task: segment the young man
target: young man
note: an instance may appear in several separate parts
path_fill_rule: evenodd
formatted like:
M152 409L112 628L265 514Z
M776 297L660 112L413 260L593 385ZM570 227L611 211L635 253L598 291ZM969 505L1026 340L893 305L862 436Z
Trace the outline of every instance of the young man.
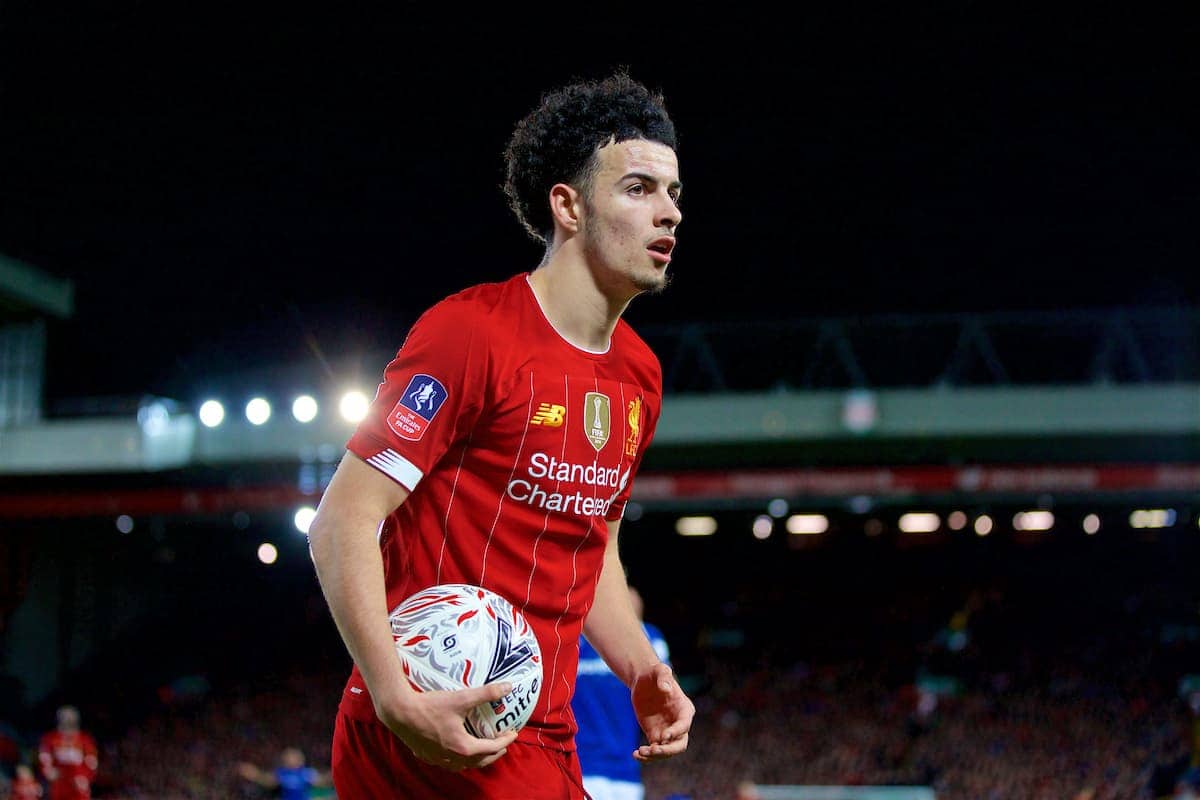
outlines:
M623 74L599 82L571 85L549 95L517 126L506 152L508 197L519 221L548 248L536 271L463 291L433 306L417 321L384 376L370 413L348 443L348 452L328 487L308 534L318 575L336 623L355 664L342 699L335 729L332 764L336 794L346 798L583 798L573 739L575 725L570 708L581 630L627 686L647 741L635 754L643 762L673 756L685 750L694 708L648 642L631 605L618 552L618 529L634 476L655 428L661 403L661 370L654 354L619 317L635 295L664 288L681 214L674 128L659 98ZM477 703L502 700L512 687L500 684L453 692L415 693L403 678L387 615L408 596L433 584L479 584L509 599L528 618L540 641L544 681L534 714L524 730L488 740L472 738L464 728L465 712Z
M571 706L579 727L575 742L582 770L584 787L593 800L643 800L645 794L639 763L631 756L640 746L642 732L637 719L626 699L627 689L584 636L581 640L577 682ZM669 664L669 650L661 632L654 626L643 621L643 630L663 663ZM632 603L639 620L643 619L643 601L639 592L631 586L629 590Z

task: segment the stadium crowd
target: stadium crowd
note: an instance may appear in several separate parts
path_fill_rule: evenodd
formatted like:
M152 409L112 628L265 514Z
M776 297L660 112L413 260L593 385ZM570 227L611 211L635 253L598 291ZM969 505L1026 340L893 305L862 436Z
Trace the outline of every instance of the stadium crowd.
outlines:
M1144 800L1191 797L1183 774L1200 763L1200 695L1183 697L1179 681L1191 673L1200 688L1200 599L1190 578L1167 575L1171 563L1157 558L1147 568L1163 579L1148 580L1135 560L1122 557L1128 577L1098 594L1084 590L1099 567L1073 554L1075 578L1047 558L1044 575L1013 571L988 582L976 575L935 580L913 575L909 565L929 564L930 575L942 569L925 553L909 562L881 560L878 572L860 577L855 594L830 594L850 570L811 558L813 582L796 581L777 597L786 581L765 578L733 602L718 597L702 608L694 596L671 589L647 601L647 618L662 627L698 711L686 755L645 767L646 799L730 800L747 780L763 785L917 785L933 787L939 800ZM199 691L160 692L151 710L98 731L100 769L93 788L96 800L221 800L271 796L270 791L240 776L239 763L272 767L286 747L298 747L317 770L329 767L331 726L346 674L345 656L328 638L303 640L306 651L274 654L276 669L261 661L251 675L242 661ZM97 703L80 704L85 719L105 719ZM251 646L241 642L224 650L243 659ZM738 628L739 636L720 635L716 627ZM796 585L811 585L812 597L799 595ZM815 582L821 573L833 576L826 585ZM779 607L809 611L781 615ZM668 596L683 597L673 610ZM256 649L271 652L266 638Z

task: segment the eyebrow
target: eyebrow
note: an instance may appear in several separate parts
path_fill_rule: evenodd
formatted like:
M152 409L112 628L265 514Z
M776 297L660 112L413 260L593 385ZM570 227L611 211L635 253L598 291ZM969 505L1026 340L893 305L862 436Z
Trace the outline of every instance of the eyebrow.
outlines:
M617 182L621 182L631 178L636 178L657 184L663 181L659 178L647 173L635 172L624 174ZM678 180L674 180L668 184L668 189L674 189L678 191L682 191L682 183Z

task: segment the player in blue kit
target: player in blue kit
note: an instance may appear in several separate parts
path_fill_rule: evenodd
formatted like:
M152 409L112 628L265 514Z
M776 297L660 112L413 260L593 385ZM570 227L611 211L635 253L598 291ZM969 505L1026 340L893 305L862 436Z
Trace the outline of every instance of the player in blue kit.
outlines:
M571 704L578 727L575 743L582 770L584 787L594 800L643 800L644 794L639 761L632 756L643 740L643 734L629 701L629 690L607 665L585 637L581 637L576 690ZM661 661L669 665L668 647L661 633L656 627L642 621L643 630ZM631 602L639 620L643 617L643 601L636 589L629 587Z
M283 751L280 765L271 771L265 771L252 764L244 762L239 765L238 769L240 776L265 788L278 788L280 797L284 800L308 800L311 788L332 785L329 776L305 765L305 757L299 749L289 747Z

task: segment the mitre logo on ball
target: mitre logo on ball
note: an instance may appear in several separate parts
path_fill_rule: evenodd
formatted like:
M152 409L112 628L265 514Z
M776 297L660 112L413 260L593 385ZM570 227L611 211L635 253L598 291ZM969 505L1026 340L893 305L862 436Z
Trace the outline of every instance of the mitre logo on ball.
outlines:
M466 584L442 584L414 593L389 614L393 637L409 685L417 692L464 689L496 682L511 682L512 690L499 700L478 705L467 713L466 729L479 738L492 738L508 730L519 730L527 722L537 702L542 682L540 646L526 619L506 599L482 587Z

